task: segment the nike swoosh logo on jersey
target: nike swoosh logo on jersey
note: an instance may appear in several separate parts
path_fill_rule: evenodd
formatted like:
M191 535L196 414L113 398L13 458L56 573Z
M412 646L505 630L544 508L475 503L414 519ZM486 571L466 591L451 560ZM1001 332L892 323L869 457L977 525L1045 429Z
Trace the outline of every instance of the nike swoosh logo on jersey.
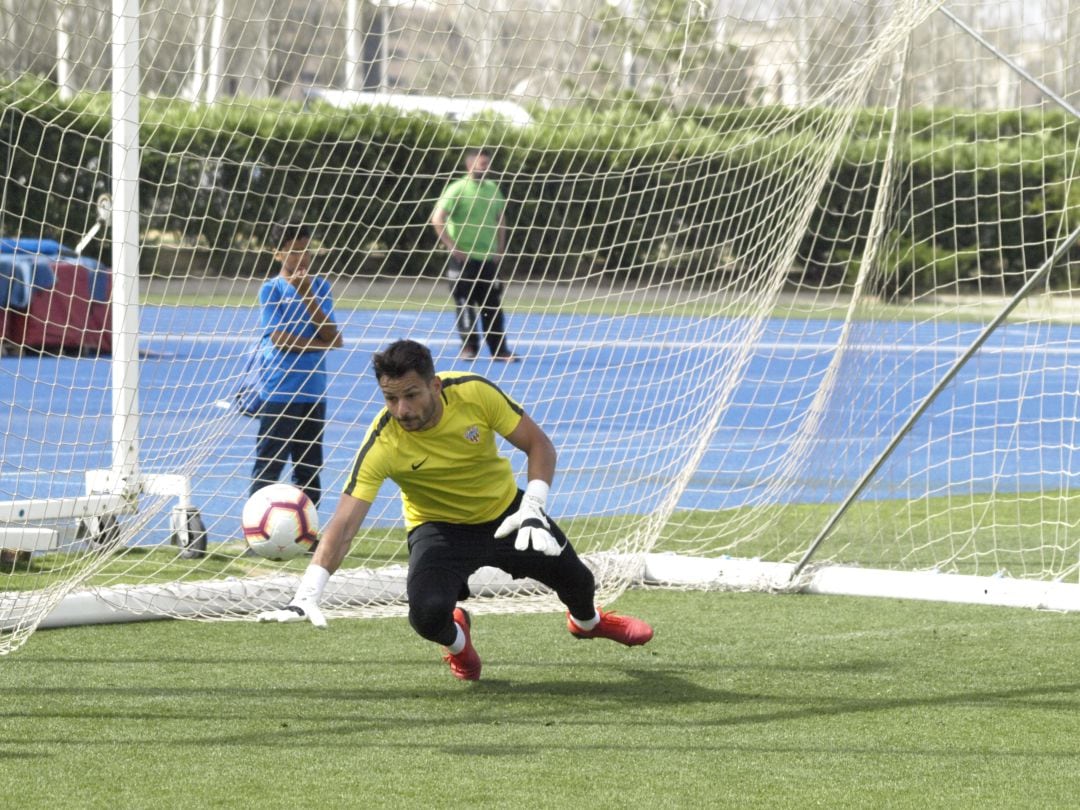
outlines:
M421 460L410 465L412 470L414 471L420 468L428 459L428 457Z

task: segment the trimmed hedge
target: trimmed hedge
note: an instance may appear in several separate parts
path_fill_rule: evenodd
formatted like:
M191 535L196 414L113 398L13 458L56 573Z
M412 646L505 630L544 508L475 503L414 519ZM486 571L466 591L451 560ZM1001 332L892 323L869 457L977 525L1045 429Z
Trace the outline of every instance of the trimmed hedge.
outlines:
M320 225L320 237L344 273L437 274L444 260L427 220L444 183L457 174L464 145L492 144L510 206L512 273L541 278L601 271L619 277L654 276L710 279L789 262L805 276L824 283L849 283L863 261L876 189L884 173L890 117L885 111L792 110L767 108L692 110L675 117L652 104L612 101L596 108L537 112L537 124L518 130L495 120L456 124L436 117L376 110L309 109L278 101L224 103L211 106L158 99L143 101L140 191L145 231L169 234L213 250L215 273L247 273L272 220L297 212ZM1023 111L983 114L916 110L904 116L905 134L892 164L894 214L873 280L883 294L911 294L948 284L1014 289L1045 259L1054 240L1078 224L1078 193L1071 181L1073 147L1080 126L1058 113ZM25 80L0 92L0 156L6 168L0 225L5 233L77 241L93 222L95 198L109 189L109 96L88 94L63 102L45 82ZM797 256L771 255L790 236L797 237ZM1054 273L1057 286L1070 283L1066 265ZM792 205L807 212L807 221L791 220ZM838 142L831 132L843 132L839 154L827 152ZM821 187L818 199L798 200Z

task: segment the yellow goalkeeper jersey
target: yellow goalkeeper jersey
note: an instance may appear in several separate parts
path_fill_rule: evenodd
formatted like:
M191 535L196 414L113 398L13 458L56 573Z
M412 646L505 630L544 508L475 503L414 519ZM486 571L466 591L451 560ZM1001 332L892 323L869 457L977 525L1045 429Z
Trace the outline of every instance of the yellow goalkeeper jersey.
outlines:
M466 524L483 523L497 518L510 504L518 491L509 460L497 452L495 434L506 436L518 426L524 409L488 379L466 372L439 373L442 384L443 412L438 425L423 431L405 431L384 408L369 426L344 492L371 503L387 477L400 486L405 524L408 529L432 521Z

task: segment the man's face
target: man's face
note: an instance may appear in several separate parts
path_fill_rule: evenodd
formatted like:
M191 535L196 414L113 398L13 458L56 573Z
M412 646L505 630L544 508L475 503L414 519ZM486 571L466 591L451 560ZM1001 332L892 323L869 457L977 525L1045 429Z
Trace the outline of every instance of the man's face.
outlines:
M284 244L275 251L275 258L280 263L282 271L286 278L306 275L310 266L311 256L309 249L309 239L305 237L300 237Z
M475 179L482 179L487 173L490 167L490 157L482 152L471 156L467 161L466 168L469 174Z
M401 377L394 378L383 376L378 381L387 408L391 416L407 431L421 431L435 426L441 417L443 409L441 397L441 381L436 377L426 382L416 371L410 371Z

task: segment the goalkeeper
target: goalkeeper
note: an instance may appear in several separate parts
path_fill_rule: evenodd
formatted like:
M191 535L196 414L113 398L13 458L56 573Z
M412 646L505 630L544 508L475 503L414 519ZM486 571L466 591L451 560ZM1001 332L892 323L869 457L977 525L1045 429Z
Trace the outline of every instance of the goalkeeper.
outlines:
M549 437L517 404L486 378L470 373L436 373L429 349L413 340L400 340L373 356L373 369L386 404L368 428L344 491L292 601L285 608L260 614L260 621L310 621L319 628L327 624L317 604L329 578L341 564L383 481L389 477L400 487L408 538L409 562L407 585L410 624L420 636L444 646L452 675L463 680L478 680L482 663L471 641L469 613L456 604L469 596L468 577L482 566L494 566L517 578L529 577L551 588L567 607L568 632L579 638L608 638L629 646L647 643L654 632L644 621L599 610L594 604L595 580L559 528L544 510L557 455ZM496 433L527 455L528 486L523 492L517 489L509 460L496 451Z

